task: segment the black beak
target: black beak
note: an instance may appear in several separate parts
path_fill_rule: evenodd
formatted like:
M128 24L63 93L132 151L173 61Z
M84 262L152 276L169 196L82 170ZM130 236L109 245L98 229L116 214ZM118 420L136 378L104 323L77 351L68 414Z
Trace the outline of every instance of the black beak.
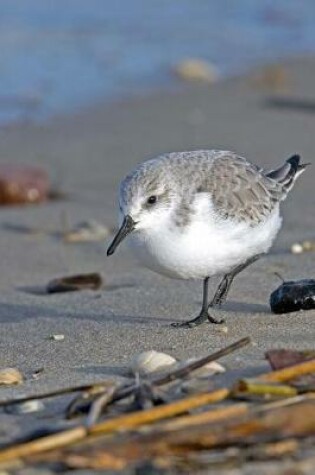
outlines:
M120 243L127 235L133 231L135 227L135 223L131 217L132 216L126 215L120 228L109 247L107 251L107 256L108 256L113 254Z

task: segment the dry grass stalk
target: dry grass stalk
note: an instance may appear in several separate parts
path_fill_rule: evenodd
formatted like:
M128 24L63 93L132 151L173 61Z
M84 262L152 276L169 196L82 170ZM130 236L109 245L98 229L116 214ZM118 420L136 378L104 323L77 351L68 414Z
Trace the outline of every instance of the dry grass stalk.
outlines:
M279 383L289 381L304 375L308 374L315 373L315 358L298 364L265 374L262 375L258 378L262 381Z
M241 379L237 384L234 393L237 397L238 395L245 396L252 396L275 397L291 397L297 395L297 389L293 387L288 385L270 382L266 382L258 379L248 379Z

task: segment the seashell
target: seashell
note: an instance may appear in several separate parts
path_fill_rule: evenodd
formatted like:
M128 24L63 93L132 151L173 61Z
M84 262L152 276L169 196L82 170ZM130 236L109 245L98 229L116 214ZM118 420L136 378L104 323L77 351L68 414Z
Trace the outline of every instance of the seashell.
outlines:
M294 243L291 247L291 252L294 254L299 254L303 253L304 249L303 251L303 246L299 243Z
M208 363L192 372L191 375L192 378L204 378L212 376L216 374L225 372L227 370L223 366L215 361ZM192 362L196 361L197 358L191 358L182 363L182 365L185 364L185 365Z
M145 375L166 369L167 368L174 365L177 362L175 358L165 353L154 351L156 350L149 350L151 351L146 351L139 354L134 357L131 362L130 367L133 373L137 373Z
M6 385L21 384L23 381L23 377L19 370L15 368L6 368L0 371L0 385Z

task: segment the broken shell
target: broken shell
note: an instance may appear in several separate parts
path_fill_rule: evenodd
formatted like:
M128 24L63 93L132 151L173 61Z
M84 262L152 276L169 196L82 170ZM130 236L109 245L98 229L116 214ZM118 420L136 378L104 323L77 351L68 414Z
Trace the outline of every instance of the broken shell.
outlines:
M134 357L131 362L130 367L133 373L138 373L144 375L148 374L165 369L175 364L177 359L167 354L153 350L149 350L151 351L146 351L139 354Z
M54 334L50 336L50 339L56 341L63 341L65 337L63 334Z
M207 377L212 376L215 374L222 373L226 371L226 369L220 364L215 361L208 363L201 367L195 370L191 373L192 378L196 377L199 378L203 378ZM193 362L197 360L197 358L191 358L181 363L181 366L186 365Z
M0 371L0 385L6 385L21 384L23 381L23 377L19 370L15 368L6 368Z
M291 252L294 254L299 254L303 253L303 246L299 243L294 243L291 247Z

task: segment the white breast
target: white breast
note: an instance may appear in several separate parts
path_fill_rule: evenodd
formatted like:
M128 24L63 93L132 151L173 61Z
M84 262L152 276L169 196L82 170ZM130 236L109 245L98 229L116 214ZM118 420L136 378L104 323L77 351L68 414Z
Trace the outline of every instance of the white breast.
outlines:
M154 228L134 232L130 237L130 243L135 254L143 265L154 271L174 278L193 279L198 279L229 272L236 266L246 261L249 257L268 251L281 225L281 220L278 207L266 221L254 227L250 227L248 224L222 220L209 208L209 200L200 198L196 206L196 213L190 224L184 228L176 227L170 222L164 222Z

